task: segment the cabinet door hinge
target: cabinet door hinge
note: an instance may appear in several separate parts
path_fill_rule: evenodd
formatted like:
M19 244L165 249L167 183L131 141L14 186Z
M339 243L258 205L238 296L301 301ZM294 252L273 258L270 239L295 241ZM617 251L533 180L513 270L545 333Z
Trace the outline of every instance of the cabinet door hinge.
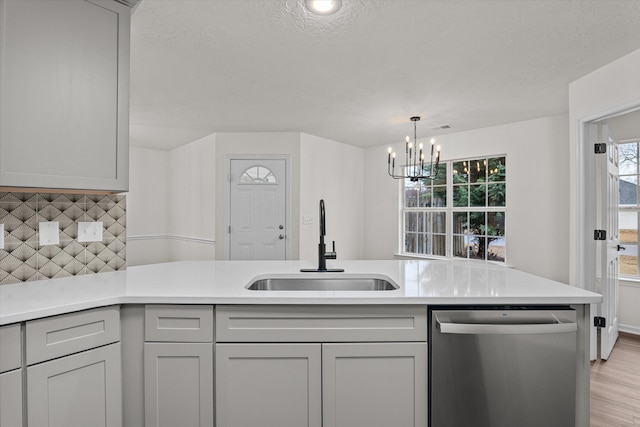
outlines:
M594 319L594 327L597 327L602 328L606 327L606 318L597 316L595 316Z
M606 230L594 230L594 240L606 240Z
M231 234L231 226L228 226L228 233Z
M595 154L605 154L607 151L607 144L605 143L598 143L594 144L594 150Z

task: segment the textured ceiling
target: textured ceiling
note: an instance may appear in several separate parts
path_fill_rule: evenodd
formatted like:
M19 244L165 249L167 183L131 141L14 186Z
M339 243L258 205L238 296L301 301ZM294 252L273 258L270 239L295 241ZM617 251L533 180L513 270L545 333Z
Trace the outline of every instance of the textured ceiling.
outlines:
M131 145L168 150L214 132L303 132L362 147L400 142L411 128L409 116L422 115L418 128L418 137L444 133L433 128L449 123L455 132L568 112L568 83L640 47L640 0L343 0L342 10L331 16L316 16L305 10L303 0L141 0L132 17L131 84Z

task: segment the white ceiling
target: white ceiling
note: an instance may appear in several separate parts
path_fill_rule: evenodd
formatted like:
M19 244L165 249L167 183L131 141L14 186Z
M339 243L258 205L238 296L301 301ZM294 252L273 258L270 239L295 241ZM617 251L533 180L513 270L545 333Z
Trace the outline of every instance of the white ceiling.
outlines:
M455 132L568 112L568 83L640 47L640 0L343 0L342 10L331 16L316 16L305 10L303 0L141 0L132 17L131 66L131 145L169 150L215 132L303 132L362 147L400 142L411 128L409 116L420 115L418 137L442 134L432 128L449 123Z

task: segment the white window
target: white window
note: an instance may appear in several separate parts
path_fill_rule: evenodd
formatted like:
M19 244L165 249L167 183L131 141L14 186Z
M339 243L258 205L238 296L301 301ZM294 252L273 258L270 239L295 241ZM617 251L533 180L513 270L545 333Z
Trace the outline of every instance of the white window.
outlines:
M475 259L500 262L506 261L505 227L506 205L506 156L465 159L441 164L435 180L425 179L414 181L408 179L404 180L402 227L403 232L401 253L412 255L439 256Z
M256 165L248 168L243 171L240 177L240 184L277 184L277 179L275 174L266 166Z
M638 268L638 225L640 213L640 205L638 201L638 184L640 173L638 166L640 140L622 142L618 145L619 159L619 231L621 250L619 260L619 273L621 277L640 279Z

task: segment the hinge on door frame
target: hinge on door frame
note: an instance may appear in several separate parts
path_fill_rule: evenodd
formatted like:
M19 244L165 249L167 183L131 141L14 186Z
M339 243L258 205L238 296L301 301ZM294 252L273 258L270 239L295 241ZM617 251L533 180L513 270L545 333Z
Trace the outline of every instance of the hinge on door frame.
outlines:
M231 226L228 226L228 233L231 234Z
M595 316L594 319L594 327L603 328L607 327L606 326L606 318L598 316Z
M594 240L606 240L606 230L594 230Z
M595 143L594 146L594 153L597 154L605 154L607 151L607 144L605 143Z

